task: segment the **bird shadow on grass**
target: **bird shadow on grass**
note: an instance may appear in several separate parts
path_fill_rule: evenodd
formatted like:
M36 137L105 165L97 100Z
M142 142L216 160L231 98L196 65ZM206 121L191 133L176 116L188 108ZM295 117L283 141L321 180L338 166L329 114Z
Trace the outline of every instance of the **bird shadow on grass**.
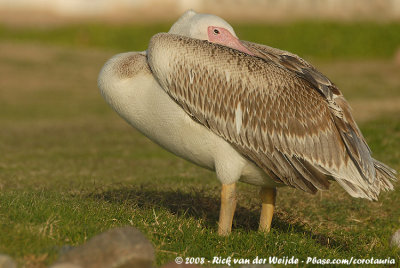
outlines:
M92 193L87 196L90 198L99 199L109 202L122 204L145 209L150 209L158 207L165 208L177 216L192 217L201 220L207 228L217 228L220 205L220 199L215 195L219 190L208 188L192 189L186 191L171 189L151 189L141 186L111 190ZM310 238L322 246L342 251L348 250L348 246L346 242L312 231L306 229L304 224L300 222L292 222L281 213L275 213L272 223L272 228L283 233L294 232ZM258 230L260 208L256 206L250 208L243 206L238 202L235 213L233 225L233 230L237 229L250 230Z

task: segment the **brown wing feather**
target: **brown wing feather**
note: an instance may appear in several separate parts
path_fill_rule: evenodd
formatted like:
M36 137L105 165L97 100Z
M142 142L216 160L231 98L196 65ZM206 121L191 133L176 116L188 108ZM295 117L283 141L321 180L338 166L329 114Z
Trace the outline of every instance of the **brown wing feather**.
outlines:
M329 108L334 116L334 120L349 153L349 155L356 163L361 175L372 184L375 177L375 169L370 150L362 134L352 116L350 107L340 91L335 84L331 82L328 78L317 70L309 63L295 54L267 46L245 41L241 42L258 57L274 62L274 63L295 73L301 78L307 81L318 91L323 95L329 104Z
M254 57L226 47L199 40L168 34L158 34L151 39L148 51L148 61L154 75L166 92L182 106L185 111L206 127L229 142L243 155L254 162L275 180L309 192L315 192L319 189L327 189L329 185L328 178L334 178L352 195L375 199L379 189L372 189L371 184L361 177L354 162L340 128L349 126L338 126L335 117L339 118L332 109L327 97L311 82L306 77L266 57ZM237 115L239 109L241 113L241 124L238 128Z

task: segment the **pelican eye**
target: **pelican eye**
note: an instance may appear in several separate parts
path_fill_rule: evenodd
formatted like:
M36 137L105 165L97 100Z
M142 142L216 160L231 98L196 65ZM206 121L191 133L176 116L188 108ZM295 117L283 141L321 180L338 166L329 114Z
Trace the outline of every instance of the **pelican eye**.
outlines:
M218 29L214 29L213 31L215 35L221 34L220 33L220 31Z

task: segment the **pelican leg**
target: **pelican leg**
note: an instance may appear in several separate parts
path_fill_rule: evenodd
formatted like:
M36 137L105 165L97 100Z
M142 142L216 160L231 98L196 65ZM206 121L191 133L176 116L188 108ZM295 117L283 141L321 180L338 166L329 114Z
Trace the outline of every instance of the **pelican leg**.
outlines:
M236 202L237 202L235 189L236 191L236 184L234 183L232 184L222 184L221 197L221 205L220 210L219 221L218 234L224 236L230 234L231 231L233 218L236 207Z
M271 227L271 223L273 215L276 198L276 188L272 188L262 187L260 191L260 197L262 201L262 205L261 212L260 220L259 231L265 232L269 232Z

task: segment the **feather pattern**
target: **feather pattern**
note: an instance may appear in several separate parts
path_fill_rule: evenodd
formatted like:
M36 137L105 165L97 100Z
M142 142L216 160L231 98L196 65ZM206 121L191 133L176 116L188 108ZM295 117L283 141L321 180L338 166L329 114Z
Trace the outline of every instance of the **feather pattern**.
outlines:
M394 171L373 159L362 135L350 114L350 108L334 84L305 61L294 54L247 42L246 47L255 52L255 57L227 47L200 40L169 34L161 33L152 37L148 50L148 62L155 77L163 89L190 115L198 122L226 140L239 152L252 161L274 180L314 194L319 189L329 189L329 179L336 179L350 195L375 200L381 189L392 189L391 179L395 178ZM238 127L238 110L239 106L241 119Z
M311 86L322 94L325 98L334 117L338 129L352 159L357 162L357 167L361 169L360 174L371 183L375 175L375 170L371 155L371 152L361 132L355 122L351 114L351 109L347 102L338 88L325 76L317 70L310 64L303 59L292 53L274 48L246 41L241 41L247 48L259 57L273 61L274 63L295 73L301 78L309 82Z

